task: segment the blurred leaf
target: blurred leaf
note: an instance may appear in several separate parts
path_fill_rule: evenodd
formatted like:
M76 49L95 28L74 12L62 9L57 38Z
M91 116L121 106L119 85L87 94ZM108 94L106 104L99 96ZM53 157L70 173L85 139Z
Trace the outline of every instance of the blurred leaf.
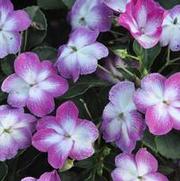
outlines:
M73 5L75 1L76 0L62 0L65 5L70 9Z
M0 162L0 181L5 181L6 176L7 176L8 171L8 167L4 162Z
M24 34L24 39L23 46L28 46L23 49L29 48L32 48L37 45L38 45L43 41L46 36L47 30L47 22L46 18L44 14L39 8L38 6L31 6L26 8L25 9L30 16L32 20L31 28L27 30Z
M133 45L133 49L137 56L140 57L143 63L144 67L148 70L150 70L151 67L154 61L159 54L161 50L161 48L159 44L154 47L149 49L145 49L139 45L140 44L136 41L134 41Z
M2 72L6 75L9 75L13 73L14 72L13 69L13 65L15 57L14 55L9 55L5 57L1 62L1 68Z
M85 76L87 77L82 77L75 83L74 83L71 85L69 90L64 96L65 99L73 98L80 95L84 94L88 90L93 87L98 87L107 86L108 84L104 81L97 79L97 77L91 77Z
M37 0L37 3L40 8L47 9L47 10L52 9L60 9L65 8L64 3L63 4L62 0Z
M90 157L90 158L83 160L75 162L75 167L83 168L90 169L94 167L95 162L94 157Z
M174 171L174 169L166 165L167 166L163 165L160 165L159 167L159 171L164 174L167 175L172 174Z
M57 55L57 50L55 48L47 46L40 46L42 47L37 47L31 51L33 51L33 52L37 53L41 61L42 60L52 60L56 59Z
M150 132L146 130L144 133L144 135L142 141L144 145L148 147L155 152L157 152L157 150L155 140L155 136L154 136L150 133L148 133Z
M178 133L170 133L168 134L163 136L159 136L155 138L155 142L156 142L157 149L159 153L167 158L176 159L180 159L180 134Z
M180 2L179 0L171 0L167 1L163 0L157 0L164 8L169 9L174 7L174 6L179 4Z

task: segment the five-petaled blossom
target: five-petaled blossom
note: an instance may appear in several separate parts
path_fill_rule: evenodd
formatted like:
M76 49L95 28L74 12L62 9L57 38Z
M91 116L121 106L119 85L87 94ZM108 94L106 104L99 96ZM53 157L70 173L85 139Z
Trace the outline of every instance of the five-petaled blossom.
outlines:
M33 116L29 114L24 113L24 110L22 109L13 108L7 105L2 105L4 106L0 106L0 161L5 161L6 159L10 159L14 157L17 153L19 149L24 149L31 145L31 141L32 133L34 129L36 122L36 118Z
M156 45L159 41L161 36L164 11L154 0L131 0L131 2L127 4L126 9L124 13L120 15L119 20L120 25L121 25L129 30L134 38L138 41L141 46L145 48L151 48Z
M56 70L53 65L50 61L42 61L41 63L38 57L35 53L26 52L28 53L23 53L18 56L14 63L15 73L7 77L4 81L1 87L2 91L9 93L8 102L11 106L16 107L22 107L27 106L30 111L37 116L41 117L53 111L54 107L54 98L64 94L68 88L68 84L66 80L58 75L57 74Z
M39 150L43 152L48 152L48 161L51 166L55 168L62 168L66 161L69 156L71 159L80 160L85 159L93 155L94 151L93 144L98 137L98 131L95 125L91 121L83 120L78 117L79 112L75 104L71 101L67 101L60 106L57 110L56 117L51 116L47 116L41 119L37 127L37 131L34 135L32 141L33 146Z
M83 75L90 74L96 71L98 62L96 61L104 57L108 56L108 49L102 44L96 41L98 35L97 32L82 28L79 28L72 33L68 42L66 45L62 45L59 49L59 57L56 63L56 64L61 75L66 78L71 78L75 81L77 81L80 75Z
M104 0L104 3L109 7L115 11L120 12L125 12L126 8L126 5L132 0Z
M87 1L81 0L76 0L69 15L71 25L73 30L82 27L84 27L94 31L103 32L110 30L111 26L112 12L103 2L102 0L85 0Z
M178 5L173 8L165 13L165 17L163 21L162 28L163 26L162 36L161 34L161 39L160 41L162 46L165 46L169 45L169 48L173 51L180 51L180 18L180 5Z
M20 32L24 31L25 30L30 26L31 22L31 21L28 15L25 11L21 10L14 11L13 5L10 0L0 0L0 10L1 14L0 19L0 58L3 58L9 54L15 54L19 51L21 44L21 36Z
M118 147L123 151L126 152L131 152L135 147L137 139L138 140L141 138L145 127L143 122L142 115L138 112L137 111L135 106L133 102L133 95L135 91L135 88L133 83L128 81L118 82L115 86L113 86L109 93L109 97L110 103L108 103L104 110L103 115L103 120L101 130L102 128L103 133L103 137L106 141L107 142L115 142Z
M146 76L141 82L141 88L137 90L134 96L134 101L139 111L145 113L146 124L147 124L150 130L150 132L156 135L161 135L166 134L173 128L180 130L180 73L177 73L171 76L167 79L163 76L157 73L153 73Z
M141 148L137 153L136 155L128 154L124 153L120 154L116 157L115 162L117 168L114 170L113 171L111 175L112 175L113 181L168 181L167 177L158 172L157 173L158 167L158 163L154 156L150 153L144 148Z
M27 177L21 180L22 181L61 181L61 180L56 170L55 170L51 172L45 172L44 175L43 173L39 179L38 179L31 177Z

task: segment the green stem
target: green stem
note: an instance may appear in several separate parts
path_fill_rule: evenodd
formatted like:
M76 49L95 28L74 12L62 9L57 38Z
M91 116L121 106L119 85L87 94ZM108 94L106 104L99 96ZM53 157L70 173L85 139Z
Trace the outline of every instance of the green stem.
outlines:
M23 51L26 51L27 43L28 34L28 30L27 29L24 33L24 42Z
M92 116L87 106L86 102L82 99L80 99L80 100L84 106L85 109L90 119L93 120Z

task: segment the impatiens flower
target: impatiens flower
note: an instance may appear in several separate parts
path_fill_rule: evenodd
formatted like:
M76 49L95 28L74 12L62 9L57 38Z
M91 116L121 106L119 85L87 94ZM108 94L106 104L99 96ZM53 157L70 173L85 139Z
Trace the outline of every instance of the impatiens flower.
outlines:
M31 22L31 21L28 15L25 11L21 10L14 11L13 5L10 0L0 0L0 10L1 14L0 19L0 58L3 58L9 54L16 54L20 48L21 44L21 37L20 32L24 31L25 30L30 26Z
M22 107L27 106L30 111L34 114L41 117L53 111L54 107L54 98L62 95L66 92L68 88L68 84L66 80L59 76L57 74L55 69L50 61L42 61L41 63L38 57L35 53L26 52L28 53L23 53L18 56L14 63L15 73L7 77L4 81L1 87L2 91L9 93L8 102L11 106L16 107Z
M126 8L126 5L132 0L104 0L104 3L109 7L115 11L120 12L125 12Z
M165 46L169 45L169 48L173 51L180 51L180 5L178 5L176 6L170 10L166 12L165 17L163 21L162 28L163 26L162 36L161 34L161 39L160 41L162 46Z
M69 15L70 20L72 28L75 29L81 27L83 27L100 32L104 32L110 30L111 26L111 22L112 12L103 2L103 0L76 0Z
M71 78L75 81L77 81L80 75L83 75L90 74L96 71L97 65L97 60L107 56L108 54L108 49L102 44L96 41L98 35L96 32L82 28L80 28L76 30L70 35L70 38L67 44L60 47L59 50L59 57L56 64L61 75L66 78Z
M129 30L134 38L138 41L141 46L145 48L151 48L157 44L159 42L162 30L162 26L164 10L153 0L131 0L131 2L127 4L126 9L126 10L121 16L120 14L119 21L120 25L121 25Z
M17 154L18 150L26 148L31 145L32 130L33 131L34 130L35 122L36 121L35 117L29 114L25 114L23 110L24 109L19 109L11 108L10 106L4 105L5 106L0 106L0 161L5 161L6 159L10 159L14 157Z
M61 181L61 180L56 170L55 170L51 172L47 172L42 175L41 176L39 179L36 179L32 177L27 177L21 180L22 181Z
M135 88L133 83L128 81L118 82L115 86L113 86L109 93L109 97L110 103L108 103L104 110L103 115L102 129L103 133L103 137L106 141L107 142L115 142L118 147L123 151L126 152L130 152L135 148L136 142L136 141L140 139L144 130L144 125L143 120L141 114L137 111L135 106L133 102L133 95L135 91Z
M168 181L167 177L158 172L157 173L158 167L158 163L155 157L145 149L143 148L139 150L135 156L131 154L127 154L125 153L120 154L116 157L115 162L117 168L111 173L113 181Z
M161 135L166 134L173 128L180 130L180 73L177 73L171 76L167 79L163 76L157 73L152 73L154 74L147 75L141 82L141 89L137 90L134 96L134 101L139 111L145 113L146 124L147 124L150 130L150 132L156 135Z
M37 127L37 131L33 137L32 145L40 151L44 152L48 152L48 160L49 164L55 168L62 168L66 161L69 156L71 159L80 160L85 159L93 155L94 151L93 145L94 141L98 138L98 131L95 125L91 121L83 120L78 117L79 112L77 108L73 102L67 101L60 106L57 110L56 117L50 116L45 117L40 120Z

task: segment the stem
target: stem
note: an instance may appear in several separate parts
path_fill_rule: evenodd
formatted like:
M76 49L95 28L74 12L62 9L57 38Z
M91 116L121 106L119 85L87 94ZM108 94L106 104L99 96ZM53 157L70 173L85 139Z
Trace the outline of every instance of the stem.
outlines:
M130 58L137 60L139 63L140 59L141 58L131 55L127 54L129 55L126 55Z
M27 50L26 49L27 43L28 34L28 31L27 29L24 33L24 42L23 51Z
M87 106L86 102L82 99L80 99L80 100L84 106L85 109L87 113L91 120L93 120L92 116Z

